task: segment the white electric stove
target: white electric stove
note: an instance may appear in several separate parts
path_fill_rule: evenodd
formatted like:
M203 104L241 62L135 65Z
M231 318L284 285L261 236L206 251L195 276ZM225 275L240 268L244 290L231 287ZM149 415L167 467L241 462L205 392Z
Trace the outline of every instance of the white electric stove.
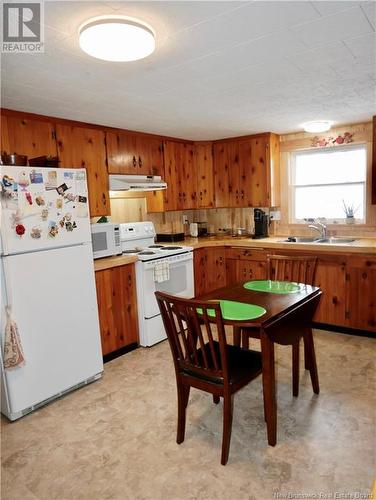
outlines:
M139 260L144 261L159 259L188 252L192 252L193 248L188 246L184 246L177 244L166 245L156 244L154 242L156 234L154 224L151 222L139 222L135 223L124 223L120 224L120 236L122 251L123 255L137 255Z
M153 222L120 223L120 236L123 255L137 255L138 259L136 263L136 278L140 340L140 346L149 347L167 338L156 299L154 295L155 291L163 291L180 297L189 298L194 297L193 247L176 244L166 245L155 244L154 239L156 234Z

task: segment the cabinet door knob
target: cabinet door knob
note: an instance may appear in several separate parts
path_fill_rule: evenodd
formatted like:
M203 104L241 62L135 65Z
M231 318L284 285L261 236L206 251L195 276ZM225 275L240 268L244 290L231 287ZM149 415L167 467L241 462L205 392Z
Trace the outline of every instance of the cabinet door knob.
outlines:
M139 166L141 169L142 165L142 160L140 156L139 157Z
M137 160L135 156L133 156L133 166L136 167L137 165Z

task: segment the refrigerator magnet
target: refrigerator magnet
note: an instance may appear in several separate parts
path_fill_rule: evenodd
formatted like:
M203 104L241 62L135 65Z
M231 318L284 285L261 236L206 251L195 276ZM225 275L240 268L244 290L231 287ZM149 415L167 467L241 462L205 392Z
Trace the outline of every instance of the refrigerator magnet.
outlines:
M56 223L57 222L51 221L49 224L49 236L54 237L58 234L58 227Z
M39 195L35 197L35 201L38 206L43 206L45 205L45 201L43 197L44 196Z
M47 180L45 183L45 189L48 190L52 190L57 188L57 172L55 171L49 171L47 175Z
M81 218L86 218L88 215L88 208L86 203L77 203L76 213L76 217Z
M74 176L74 173L69 171L65 171L64 174L64 178L66 179L73 180Z
M21 224L22 219L23 215L21 210L19 209L18 209L13 213L11 215L11 223L12 227L16 227L16 226Z
M48 217L49 211L47 208L44 208L41 213L41 217L43 221L46 221Z
M79 195L77 199L78 202L83 203L87 203L87 197Z
M74 173L77 175L75 177L77 181L82 181L86 180L86 172L79 171L81 172L79 172Z
M64 195L64 199L69 202L71 202L75 201L76 197L73 193L65 193Z
M34 169L30 174L30 180L32 184L43 184L43 176L42 172L36 172Z
M18 192L3 188L1 194L1 205L3 208L16 210L18 207Z
M33 204L32 196L30 192L25 192L25 195L26 199L30 206L31 205Z
M70 222L66 222L65 224L66 230L71 232L72 230L73 232L73 224Z
M16 234L19 236L23 236L25 232L25 226L22 224L17 224L15 228Z
M2 179L2 184L4 188L10 188L14 189L14 185L16 185L16 189L14 190L17 190L17 183L15 183L14 179L11 177L7 175L4 175Z
M63 199L61 198L57 198L56 201L56 208L58 209L62 209L63 205Z
M63 228L65 224L65 219L64 217L59 221L59 225Z
M36 239L42 238L41 237L42 229L40 227L36 226L34 226L31 230L30 234L31 238Z
M26 172L24 171L22 171L19 176L18 183L22 190L22 191L26 191L27 185L28 187L30 183Z
M67 185L65 184L67 183L64 183L62 184L56 188L56 190L60 195L64 195L64 192L68 190L69 189Z
M66 221L69 221L67 222L71 221L72 217L72 214L71 213L67 213L65 216Z

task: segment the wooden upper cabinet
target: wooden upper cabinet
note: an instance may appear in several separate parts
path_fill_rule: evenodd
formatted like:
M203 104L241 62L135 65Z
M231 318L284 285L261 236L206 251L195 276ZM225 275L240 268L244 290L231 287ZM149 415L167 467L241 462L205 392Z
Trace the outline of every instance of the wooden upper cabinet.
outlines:
M265 134L244 139L236 139L232 141L221 141L214 144L214 165L215 187L216 207L266 207L279 205L279 137L274 134Z
M197 177L197 204L198 208L214 208L214 181L213 158L212 143L206 143L204 144L195 144L194 149L194 167Z
M87 173L90 207L90 215L95 216L106 215L110 214L108 175L106 165L105 135L103 131L99 130L68 125L56 124L56 132L57 144L59 157L61 161L60 166L67 168L86 168Z
M376 204L376 116L374 116L373 119L373 137L372 156L372 204Z
M280 201L279 196L279 138L274 134L266 134L268 135L258 136L239 142L242 183L244 187L244 201L243 206L262 207L274 206L279 205Z
M135 134L128 134L120 132L106 132L108 168L109 173L116 174L145 175L161 175L163 168L163 160L162 141L156 138L151 138Z
M163 191L164 197L164 206L166 211L178 210L178 188L179 190L178 182L177 161L175 143L169 141L165 141L163 146L164 160L164 179L167 184L167 189Z
M192 144L174 141L166 141L163 146L164 156L164 175L168 188L164 192L164 196L165 210L181 210L197 208L197 175L194 166L194 148Z
M182 143L177 143L177 147L180 151L179 157L183 160L178 165L178 179L179 189L181 193L180 201L178 207L181 210L197 208L197 173L194 168L194 148L192 144Z
M1 151L9 154L16 153L22 155L27 155L29 159L40 156L57 156L57 150L53 123L46 121L40 121L27 118L23 118L9 115L1 115Z
M228 143L222 142L213 144L213 155L214 173L215 207L227 207L231 206L230 202L229 181L229 170L230 156Z

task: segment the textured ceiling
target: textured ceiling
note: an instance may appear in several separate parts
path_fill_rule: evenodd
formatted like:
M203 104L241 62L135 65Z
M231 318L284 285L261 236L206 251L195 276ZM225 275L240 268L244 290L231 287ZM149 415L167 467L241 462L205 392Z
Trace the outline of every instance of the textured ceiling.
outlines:
M2 106L19 110L198 140L213 139L265 131L284 133L300 130L303 122L318 119L328 119L340 124L368 120L376 113L375 2L326 1L178 2L93 2L45 1L45 54L7 54L2 56ZM90 17L112 13L123 14L140 18L152 25L157 33L157 51L147 59L130 63L110 63L91 58L79 50L77 34L79 25Z

